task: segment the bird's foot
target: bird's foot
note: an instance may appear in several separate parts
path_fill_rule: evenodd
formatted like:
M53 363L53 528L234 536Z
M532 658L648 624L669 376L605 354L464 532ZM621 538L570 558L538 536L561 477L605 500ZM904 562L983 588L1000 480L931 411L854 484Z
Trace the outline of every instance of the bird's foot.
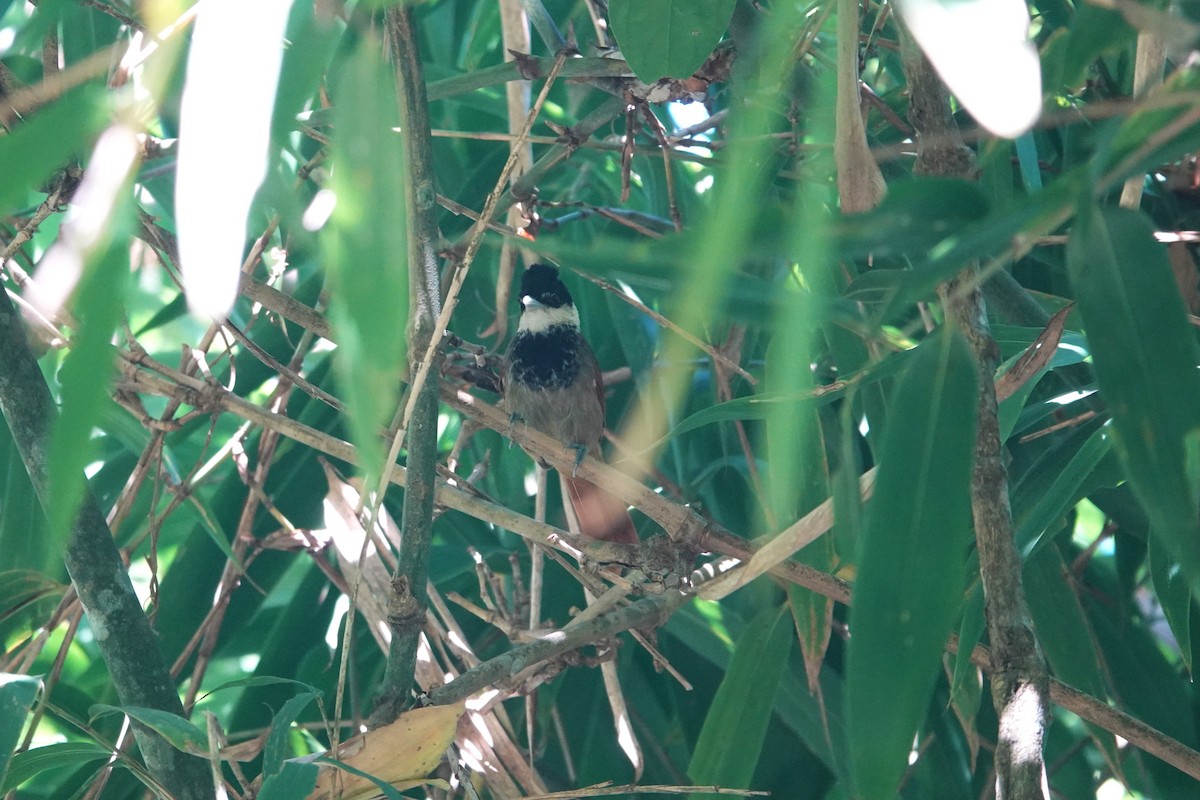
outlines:
M515 427L517 422L524 422L523 418L516 413L513 412L509 414L508 421L508 445L510 449L513 444L512 431Z
M568 444L567 448L577 451L571 474L571 477L574 478L587 453L588 449L587 445L575 444Z

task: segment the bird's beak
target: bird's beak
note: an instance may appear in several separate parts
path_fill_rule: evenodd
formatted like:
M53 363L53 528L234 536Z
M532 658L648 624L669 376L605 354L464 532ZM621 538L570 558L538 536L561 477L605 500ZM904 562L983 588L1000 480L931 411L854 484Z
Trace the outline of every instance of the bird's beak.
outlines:
M540 303L530 295L525 295L521 297L521 303L524 310L545 308L544 304Z

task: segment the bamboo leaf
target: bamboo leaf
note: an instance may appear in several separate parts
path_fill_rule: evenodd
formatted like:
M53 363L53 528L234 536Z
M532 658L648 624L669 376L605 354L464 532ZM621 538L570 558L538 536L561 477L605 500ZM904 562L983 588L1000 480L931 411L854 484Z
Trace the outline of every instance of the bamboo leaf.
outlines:
M0 183L0 211L9 212L71 157L81 155L87 145L103 128L106 120L100 90L92 85L71 91L0 138L0 171L6 177Z
M127 248L115 242L103 250L85 275L77 294L76 313L80 321L80 328L74 338L74 345L64 362L59 374L62 397L62 409L52 428L48 460L48 469L51 500L48 504L47 515L52 537L60 540L66 535L86 488L84 470L93 457L96 444L92 437L93 429L109 401L108 389L115 362L110 338L120 319L129 272Z
M0 785L9 769L11 757L20 739L27 715L32 705L41 682L34 678L20 675L0 674Z
M1038 632L1038 637L1054 675L1073 687L1101 700L1107 699L1109 692L1097 654L1098 647L1078 598L1067 581L1068 568L1057 548L1047 547L1027 559L1023 572L1029 610ZM1111 733L1096 725L1088 724L1088 730L1113 765L1119 762L1116 742Z
M111 749L94 742L64 742L36 748L12 755L7 775L0 783L0 791L9 792L40 774L48 772L58 772L75 769L86 764L111 758L112 754Z
M263 775L269 776L277 775L283 768L285 759L288 754L288 741L292 724L300 714L318 695L311 692L302 692L289 699L273 718L263 752Z
M1011 493L1015 540L1020 551L1028 556L1040 549L1048 541L1044 536L1065 513L1077 503L1085 491L1086 483L1111 449L1112 437L1108 427L1100 427L1088 434L1086 429L1051 448L1029 468L1016 484Z
M208 755L208 739L205 733L190 721L176 714L156 709L134 706L116 707L104 704L95 704L90 711L90 715L94 718L113 713L125 714L159 733L174 747L180 751L200 755Z
M625 58L634 72L644 83L652 84L662 78L688 79L702 64L719 42L733 12L737 0L694 0L684 3L667 0L610 0L608 19Z
M377 53L377 45L364 41L344 71L338 89L333 147L332 202L336 202L330 222L323 234L331 285L330 317L338 332L339 354L336 365L344 379L353 439L364 455L363 468L367 474L379 474L383 458L378 432L389 425L397 405L402 379L405 375L405 323L408 305L408 269L406 251L404 177L401 165L395 90L388 72Z
M1101 393L1112 412L1116 448L1127 469L1130 482L1151 522L1151 533L1179 565L1195 596L1200 599L1200 524L1200 498L1189 474L1185 440L1200 427L1200 375L1196 374L1200 355L1163 246L1155 242L1153 226L1139 212L1091 207L1082 209L1069 247L1068 264L1092 352Z
M945 331L923 342L896 392L892 415L905 423L887 426L874 496L868 507L866 529L861 542L847 665L848 719L851 763L856 789L862 798L892 798L896 795L914 736L925 715L941 659L941 652L961 600L965 559L970 527L970 482L977 387L974 360L960 336Z
M706 717L688 769L688 776L697 784L748 788L760 756L780 678L787 664L794 633L786 607L772 607L763 611L750 622L739 639L732 659Z
M309 795L316 785L319 769L315 764L307 763L288 762L284 764L281 771L270 775L264 781L262 789L258 797L264 800L301 800Z

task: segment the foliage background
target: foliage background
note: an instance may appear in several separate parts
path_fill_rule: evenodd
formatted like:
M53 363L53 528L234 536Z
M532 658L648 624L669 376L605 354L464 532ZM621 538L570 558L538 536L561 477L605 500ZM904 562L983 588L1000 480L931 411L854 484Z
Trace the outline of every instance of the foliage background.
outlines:
M1006 370L1070 303L1052 358L1000 405L1014 521L1030 610L1052 675L1194 749L1197 564L1196 355L1195 158L1200 132L1190 54L1196 28L1185 12L1128 12L1051 0L1030 3L1043 70L1045 113L1037 129L1013 142L989 138L955 109L979 160L978 182L915 177L898 32L889 4L863 5L861 50L866 134L889 188L878 210L842 217L834 178L836 11L829 5L713 3L711 16L737 54L731 74L705 91L706 129L661 143L613 87L629 73L593 56L596 32L587 2L527 3L576 36L585 58L552 85L531 139L537 160L538 254L621 287L616 293L566 274L600 364L619 373L607 401L617 464L644 449L655 457L648 485L747 540L780 531L831 497L838 523L797 557L810 567L852 582L862 570L909 578L882 597L888 610L929 609L904 622L940 649L950 614L965 646L981 639L982 599L963 506L972 429L953 344L941 351L939 284L974 262L1015 279L989 285L993 331ZM28 329L61 416L51 447L49 514L42 511L11 438L0 442L0 630L3 672L40 678L3 684L5 789L21 797L138 796L144 778L119 714L98 714L97 704L119 705L94 632L69 588L63 557L76 476L83 472L111 527L193 722L211 712L230 743L249 742L250 760L222 772L232 791L285 768L259 737L274 730L288 756L325 750L335 706L351 730L369 714L386 662L369 608L387 577L357 598L368 620L343 637L361 537L335 497L356 470L344 457L327 459L275 418L247 417L247 408L269 409L334 439L361 442L393 416L396 398L372 405L406 374L402 354L378 341L406 327L409 298L395 280L405 212L384 37L373 3L296 4L291 13L266 178L248 218L249 274L334 321L321 337L277 313L278 296L249 286L220 331L188 314L173 247L175 147L189 33L182 4L0 3L6 135L0 139L7 290L29 300L79 180L95 169L99 136L119 123L141 132L139 158L96 242L80 249L86 270L67 310ZM691 688L657 668L646 650L622 635L615 662L644 760L643 783L743 786L791 798L850 798L878 772L907 798L988 796L997 723L977 667L953 653L932 673L905 650L867 653L872 672L848 683L845 651L856 624L844 602L764 577L720 600L691 599L656 629L655 645ZM413 7L428 86L436 189L452 208L481 209L508 155L504 49L498 3L439 1ZM486 716L492 736L482 791L503 796L636 778L616 734L595 647L554 664ZM530 551L519 537L484 518L446 510L433 525L430 586L482 606L487 584L503 620L493 625L447 600L434 606L435 632L455 627L480 659L509 649L504 623L525 626ZM1096 724L1055 705L1044 752L1055 797L1193 798L1197 779L1130 744L1121 724ZM532 516L531 461L499 431L474 429L452 405L441 406L436 437L440 460L495 504ZM516 312L498 291L501 236L486 237L450 324L457 335L499 349L494 324ZM1135 99L1132 73L1139 29L1170 42L1166 88ZM575 575L547 562L542 617L561 625L585 602ZM623 300L627 294L746 368L754 385ZM462 256L471 219L444 207L439 213L443 255ZM890 468L887 497L860 505L858 477L876 464ZM340 210L324 228L304 221L320 191L334 187ZM434 636L435 673L471 665L442 632ZM896 728L912 764L871 751L874 732ZM918 723L854 690L862 685L917 709ZM1143 186L1140 212L1114 210L1127 178ZM555 53L536 17L533 49L544 77ZM646 105L671 136L684 108ZM908 525L922 504L940 507L935 523ZM398 520L404 495L393 487L382 508ZM184 15L157 47L143 35ZM371 552L374 569L393 565L383 548ZM128 48L145 56L132 67L117 62ZM157 394L131 374L157 373ZM124 748L115 770L104 764L113 745ZM552 480L550 522L562 523ZM333 699L345 664L344 705ZM884 589L855 584L859 600ZM658 529L638 514L643 538ZM465 752L480 743L460 728Z

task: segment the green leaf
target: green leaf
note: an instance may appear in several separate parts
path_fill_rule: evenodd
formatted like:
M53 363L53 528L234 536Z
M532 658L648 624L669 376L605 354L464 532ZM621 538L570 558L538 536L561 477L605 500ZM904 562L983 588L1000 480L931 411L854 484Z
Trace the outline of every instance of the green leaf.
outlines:
M1140 176L1164 163L1176 161L1179 153L1193 150L1200 141L1200 124L1197 120L1194 107L1186 99L1200 88L1200 71L1189 68L1175 71L1155 92L1157 102L1140 108L1119 122L1110 124L1106 130L1112 134L1103 138L1089 164L1094 178L1107 177L1112 184L1125 180L1129 176ZM1171 103L1171 96L1179 96L1179 102Z
M1042 185L1037 146L1035 138L1032 132L1026 132L1016 139L1015 146L1023 182L1028 193L1032 194L1041 190Z
M40 747L13 755L7 775L0 784L0 791L7 792L15 789L40 774L47 772L60 772L74 769L91 762L108 759L113 755L111 750L93 742L67 742Z
M688 770L688 776L697 784L743 788L749 786L760 756L780 678L786 666L794 635L791 619L786 607L772 607L761 612L749 623L738 641L732 659L705 718Z
M1155 241L1153 225L1140 213L1122 209L1102 209L1090 206L1081 210L1068 250L1068 265L1091 349L1101 394L1112 412L1117 451L1125 465L1134 491L1151 521L1151 533L1179 565L1195 596L1200 599L1200 524L1200 500L1188 474L1185 441L1200 425L1200 375L1196 374L1200 356L1164 247Z
M174 747L183 752L195 754L208 755L208 743L206 734L190 721L178 715L161 710L135 706L117 707L105 704L94 704L90 710L90 715L94 718L111 713L125 714L157 732Z
M318 695L311 692L302 692L290 698L273 718L263 753L263 774L269 776L277 775L283 767L289 748L288 741L292 724L300 714Z
M733 12L737 0L692 0L685 2L670 0L609 0L609 23L625 58L632 70L644 83L651 84L663 78L687 79L703 65L704 61L720 41Z
M1100 427L1080 443L1079 436L1072 436L1050 449L1028 470L1024 473L1012 491L1012 509L1016 544L1021 553L1027 557L1041 548L1046 540L1044 534L1071 508L1086 494L1084 487L1088 479L1111 449L1112 437L1107 427Z
M249 677L225 682L206 692L202 697L207 697L223 690L234 688L241 688L267 686L283 684L291 684L306 689L315 696L321 693L308 683L291 679L266 675Z
M818 387L806 392L765 392L707 406L684 419L671 429L662 441L670 441L684 434L711 424L728 421L769 419L783 409L795 410L796 406L810 405L814 408L830 404L844 397L849 389L869 385L901 373L909 361L911 351L901 351L879 361L840 380L835 385Z
M337 364L343 378L353 438L364 455L363 468L367 474L379 474L384 459L378 431L390 425L398 403L402 378L406 375L405 326L408 304L408 273L405 222L405 197L395 89L376 42L364 40L346 67L337 88L332 181L337 205L323 235L331 285L330 317L338 332L339 352Z
M356 776L373 782L381 794L389 800L404 800L404 795L393 786L363 771L341 761L322 756L316 759L318 763L329 764Z
M264 780L262 789L258 796L261 800L303 800L315 789L319 774L319 769L315 764L298 762L285 762L280 771L271 775Z
M1057 38L1053 43L1054 54L1058 69L1047 70L1045 83L1048 91L1055 93L1065 90L1075 91L1084 81L1087 69L1093 65L1100 56L1117 52L1132 45L1136 39L1136 33L1117 10L1089 4L1082 4L1076 7L1076 17L1065 36Z
M1089 602L1086 610L1116 696L1121 698L1126 710L1142 721L1190 748L1195 748L1200 741L1194 716L1180 711L1191 707L1193 696L1191 685L1179 679L1178 666L1165 658L1159 641L1146 627L1129 625L1128 616L1099 602ZM1169 800L1193 800L1197 782L1176 768L1148 755L1141 759L1153 784L1146 786L1144 796Z
M1047 547L1027 559L1023 571L1024 582L1029 609L1038 633L1038 638L1054 675L1073 687L1103 701L1110 695L1097 656L1098 646L1077 596L1067 581L1068 568L1057 548ZM1089 724L1087 728L1113 764L1118 763L1118 752L1113 734L1098 726Z
M48 465L50 500L47 513L51 534L55 539L63 539L69 530L86 489L84 470L93 457L95 443L92 438L93 429L108 402L109 380L115 366L115 355L110 344L110 337L120 319L125 285L129 274L128 255L124 247L109 246L87 272L79 288L76 313L80 320L80 329L73 338L73 346L59 373L62 401L61 412L54 421L49 448Z
M60 596L65 591L66 586L39 572L28 570L9 570L0 573L0 620L4 620L42 599Z
M962 599L965 555L970 539L970 485L977 390L975 361L960 334L945 330L922 343L897 389L891 415L905 423L888 425L883 442L874 497L869 505L850 620L851 637L847 657L848 724L852 770L858 795L867 800L895 797L907 764L913 738L925 715L939 669L943 647Z
M1066 219L1086 176L1082 170L1077 169L1060 176L1042 191L1030 196L1022 196L1015 205L996 209L976 223L951 228L935 243L904 253L911 259L914 267L910 277L896 294L883 318L888 319L891 315L932 294L940 283L975 261L989 261L1006 253L1016 237L1023 235L1043 235ZM871 242L872 234L864 231L861 242L855 237L844 242L844 253L854 253L863 244ZM878 230L872 235L886 245L886 230ZM889 200L895 192L889 187Z
M95 453L93 430L110 400L108 396L110 377L115 367L115 355L110 342L113 331L121 319L125 289L130 274L128 244L114 242L102 250L87 268L76 294L75 311L81 325L72 340L73 345L59 373L62 401L61 410L52 427L48 454L49 500L47 511L51 534L57 541L63 539L69 530L86 489L85 469Z
M832 231L844 257L908 253L931 246L952 235L957 239L968 225L987 220L990 207L987 197L977 183L949 178L922 177L903 181L889 187L888 194L877 208L869 212L846 216L836 221Z
M6 421L1 421L0 426L0 513L0 553L4 553L4 566L11 570L22 568L64 577L61 560L61 552L47 534L46 517ZM0 619L15 607L0 599Z
M0 784L9 769L10 757L19 742L26 718L36 696L41 680L28 676L8 674L0 674Z
M971 587L963 604L963 613L959 628L958 651L955 656L951 684L951 700L962 718L973 719L978 709L981 697L977 687L978 679L978 668L970 659L975 647L981 639L985 628L984 603L982 584L976 581Z
M310 99L323 74L329 67L330 56L343 31L341 26L329 24L327 20L317 21L313 5L305 3L295 3L290 12L286 34L288 45L283 51L272 119L272 138L278 143L285 143L287 135L296 128L296 116Z
M1148 559L1149 571L1155 594L1170 628L1177 641L1183 662L1189 671L1194 671L1192 643L1192 616L1194 604L1184 578L1157 538L1151 537L1148 548Z
M0 171L5 177L0 183L0 213L8 213L24 201L28 193L35 191L57 170L63 167L71 157L81 155L106 123L102 89L97 86L86 86L69 92L52 104L38 111L0 139Z
M1086 341L1079 333L1065 332L1047 363L1031 376L1012 394L1000 401L998 412L1002 441L1007 441L1022 418L1026 404L1041 380L1051 370L1084 361L1088 355ZM1023 347L1032 344L1040 333L1041 329L1025 329L1006 326L994 326L992 335L1003 350L1006 344L1014 344L1019 340ZM997 370L997 381L1006 374L1025 355L1023 350L1006 359ZM1033 331L1033 338L1025 340L1019 334ZM1053 408L1061 408L1055 402ZM1007 333L1008 339L1002 338Z

